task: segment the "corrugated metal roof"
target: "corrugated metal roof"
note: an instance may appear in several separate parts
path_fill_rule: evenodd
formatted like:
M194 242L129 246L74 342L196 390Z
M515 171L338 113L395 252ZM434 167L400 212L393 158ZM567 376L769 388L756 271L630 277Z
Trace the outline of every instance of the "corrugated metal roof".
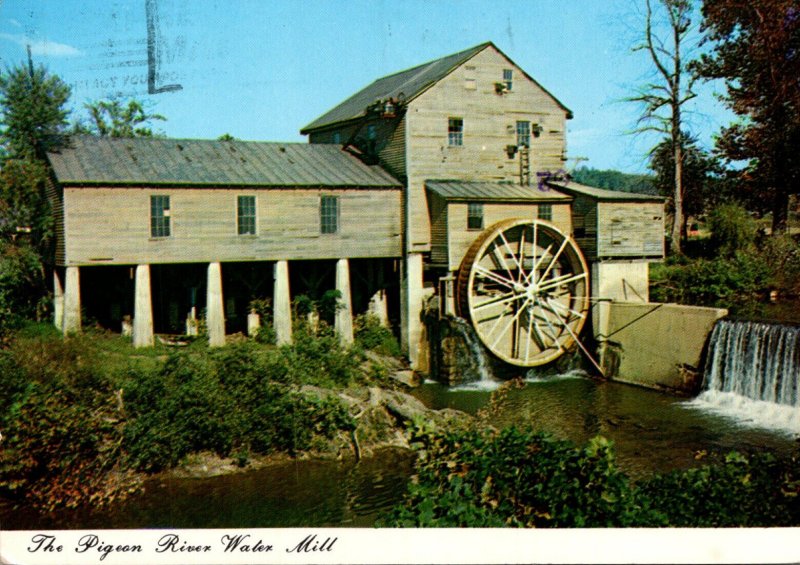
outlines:
M485 42L469 49L390 75L380 78L301 129L301 133L305 134L313 130L341 122L357 119L366 115L367 108L389 98L396 99L402 93L406 101L409 102L461 65L486 48L491 46L508 59L492 42ZM572 117L572 112L554 97L552 98ZM526 77L547 92L544 88L524 71Z
M103 138L88 136L73 136L69 147L47 155L58 180L62 184L237 186L279 186L284 187L307 186L401 188L401 184L378 166L369 166L336 145L292 143L168 139L158 138Z
M509 182L498 182L447 180L429 180L425 182L426 188L447 200L454 201L462 200L477 201L503 201L507 202L518 201L570 201L571 197L551 188L544 186L540 188L536 185L524 186Z
M665 198L655 195L617 191L587 186L571 181L548 181L547 184L568 194L581 195L587 196L600 201L639 201L664 202Z

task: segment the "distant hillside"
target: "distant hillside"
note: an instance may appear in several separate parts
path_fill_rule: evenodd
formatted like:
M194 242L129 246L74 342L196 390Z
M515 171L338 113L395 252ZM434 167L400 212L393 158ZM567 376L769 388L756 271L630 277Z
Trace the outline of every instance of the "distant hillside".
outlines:
M658 194L657 190L654 185L654 177L651 175L625 173L614 170L602 170L586 167L579 167L574 170L571 175L572 179L578 183L596 187L627 192L646 194Z

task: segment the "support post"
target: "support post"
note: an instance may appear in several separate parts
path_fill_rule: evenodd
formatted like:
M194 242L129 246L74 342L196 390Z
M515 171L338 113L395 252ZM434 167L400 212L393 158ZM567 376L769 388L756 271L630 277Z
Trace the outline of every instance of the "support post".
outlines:
M371 315L375 316L383 327L389 327L387 294L384 288L376 292L371 298L368 307L368 311Z
M59 273L58 268L54 268L53 273L54 303L53 302L54 318L54 325L60 332L63 328L64 304L64 290L62 281Z
M354 340L352 314L352 304L350 288L349 263L347 258L337 260L336 273L336 289L341 294L340 301L337 308L335 318L335 330L342 344L346 346L352 344Z
M282 260L275 263L273 272L274 278L273 301L273 320L276 337L276 343L280 345L292 343L292 328L291 305L288 264L287 260Z
M80 278L79 267L67 267L66 272L64 293L63 322L63 326L62 330L65 335L80 332L81 328L81 311L80 288Z
M404 351L408 356L412 369L418 369L420 365L420 348L423 337L423 326L421 318L425 294L423 287L423 274L422 255L418 253L408 253L403 262L403 269L401 277L401 345Z
M610 327L611 304L613 300L604 298L597 298L592 309L592 327L594 336L598 346L597 357L598 355L598 362L601 368L605 369L606 365L606 357L608 336ZM614 375L606 375L610 377Z
M133 347L137 348L154 346L154 336L152 306L150 274L150 264L142 264L136 266L135 275L135 293L134 308L133 331Z
M223 346L225 343L225 323L223 302L222 283L221 264L218 262L211 262L208 266L206 312L206 321L209 345L210 347Z

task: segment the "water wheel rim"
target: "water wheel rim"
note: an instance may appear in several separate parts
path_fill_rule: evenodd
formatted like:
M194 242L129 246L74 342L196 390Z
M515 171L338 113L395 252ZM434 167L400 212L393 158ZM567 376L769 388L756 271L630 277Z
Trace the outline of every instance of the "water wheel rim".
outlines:
M565 353L577 339L588 317L589 303L589 272L586 262L575 241L552 224L541 220L511 219L496 223L488 228L473 242L461 263L456 280L456 301L459 315L469 320L479 339L494 356L509 364L525 367L533 367L550 363ZM480 296L476 289L486 283L497 286L494 297ZM495 266L494 270L482 265L491 247L492 256L489 262ZM550 242L549 248L541 249L539 244ZM531 253L529 258L525 245L530 245ZM492 315L479 314L482 309L489 314L494 307ZM530 229L529 242L524 240ZM517 245L517 253L511 248Z

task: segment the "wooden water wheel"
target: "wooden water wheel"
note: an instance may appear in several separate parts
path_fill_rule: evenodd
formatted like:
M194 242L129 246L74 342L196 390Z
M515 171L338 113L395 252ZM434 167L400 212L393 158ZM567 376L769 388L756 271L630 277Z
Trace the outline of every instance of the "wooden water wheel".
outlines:
M574 241L551 224L538 220L513 219L500 222L485 230L470 247L459 268L456 284L456 301L458 314L471 322L479 338L489 351L503 361L521 367L541 366L558 358L576 341L587 317L589 306L589 277L586 262Z

